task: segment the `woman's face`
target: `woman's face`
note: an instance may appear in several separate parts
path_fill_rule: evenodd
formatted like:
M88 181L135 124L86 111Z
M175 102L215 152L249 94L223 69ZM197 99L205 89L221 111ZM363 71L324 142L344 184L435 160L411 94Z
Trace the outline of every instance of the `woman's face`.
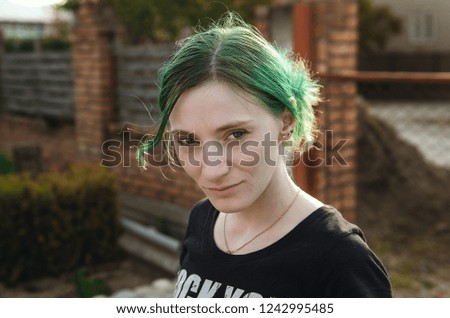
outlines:
M215 82L209 82L188 90L181 95L169 117L171 133L173 137L176 154L182 166L189 176L193 178L215 207L222 212L238 212L253 205L273 181L282 159L279 153L283 121L261 105L255 98L228 84Z

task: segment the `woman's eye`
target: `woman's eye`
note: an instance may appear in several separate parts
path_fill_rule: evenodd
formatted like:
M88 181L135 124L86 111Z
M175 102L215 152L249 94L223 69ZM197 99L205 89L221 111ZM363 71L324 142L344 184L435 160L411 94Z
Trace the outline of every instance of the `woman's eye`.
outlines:
M230 138L231 137L236 140L241 139L247 134L247 131L241 130L233 132L230 134Z
M187 136L185 137L181 137L177 139L178 143L184 146L190 146L198 144L194 137Z

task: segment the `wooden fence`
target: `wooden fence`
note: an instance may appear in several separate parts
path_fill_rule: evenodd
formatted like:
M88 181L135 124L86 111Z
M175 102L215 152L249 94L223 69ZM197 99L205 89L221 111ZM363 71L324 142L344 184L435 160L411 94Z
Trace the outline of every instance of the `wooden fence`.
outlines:
M61 52L13 53L0 55L0 93L2 100L2 110L9 112L46 117L52 117L60 119L74 119L74 74L72 66L71 52ZM157 44L159 45L120 48L115 51L116 65L116 88L115 95L116 121L121 122L130 122L137 125L152 125L157 121L159 113L156 107L158 90L157 92L158 72L164 62L175 50L173 44Z
M151 46L122 48L116 50L117 89L116 96L119 122L130 122L137 125L152 125L157 121L159 114L156 106L158 91L157 87L158 77L158 72L167 58L173 54L175 50L173 45L163 44L160 44Z
M55 117L59 119L67 119L72 120L74 117L74 85L73 72L70 52L35 52L31 53L13 53L0 55L0 83L2 102L2 110L10 112L48 117Z

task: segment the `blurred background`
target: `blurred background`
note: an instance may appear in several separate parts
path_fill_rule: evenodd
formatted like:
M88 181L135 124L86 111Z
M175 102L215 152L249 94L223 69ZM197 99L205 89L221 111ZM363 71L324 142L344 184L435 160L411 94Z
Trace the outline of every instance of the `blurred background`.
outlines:
M159 1L147 0L0 0L0 297L90 297L101 295L117 297L166 297L171 295L178 264L178 255L191 206L204 196L183 171L168 166L166 160L156 154L149 169L142 172L135 159L136 147L158 125L157 94L158 70L176 50L176 42L193 33L198 26L206 27L228 10L236 11L248 22L254 24L266 38L304 58L323 87L323 102L316 108L322 133L318 139L321 150L312 150L292 167L294 179L305 190L339 209L345 217L362 227L370 245L388 269L395 297L450 297L450 194L450 44L448 40L450 4L447 0L284 0Z

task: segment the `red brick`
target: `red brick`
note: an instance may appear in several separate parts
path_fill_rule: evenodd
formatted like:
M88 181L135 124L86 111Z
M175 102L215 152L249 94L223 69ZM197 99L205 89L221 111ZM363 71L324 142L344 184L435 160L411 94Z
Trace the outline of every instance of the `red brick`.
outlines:
M329 67L335 71L340 70L353 70L356 68L357 64L356 56L353 56L350 55L341 57L340 56L334 57L330 57L329 62Z
M336 42L347 42L350 44L352 44L358 40L358 34L356 29L354 30L346 30L340 31L342 30L336 30L330 31L330 32L329 36L331 41Z
M316 53L316 59L319 60L326 60L328 55L328 47L326 41L322 40L318 41L317 42L315 51Z
M334 43L329 46L329 52L330 56L334 57L337 56L337 57L342 56L349 56L354 58L356 56L357 52L357 47L356 43L350 43L345 42L341 43Z
M358 2L354 0L344 6L344 13L349 16L352 17L356 17L358 14Z

